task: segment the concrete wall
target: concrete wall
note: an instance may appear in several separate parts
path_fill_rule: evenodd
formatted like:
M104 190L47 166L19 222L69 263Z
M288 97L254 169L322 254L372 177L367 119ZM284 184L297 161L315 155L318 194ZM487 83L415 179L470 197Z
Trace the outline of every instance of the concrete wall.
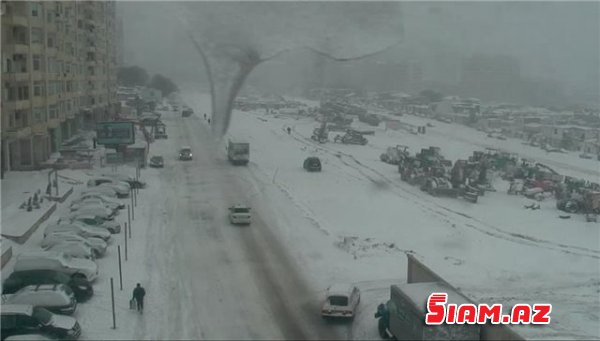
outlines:
M55 202L32 226L31 225L23 235L19 236L13 236L1 235L4 237L12 240L20 244L24 244L30 237L39 227L42 223L48 219L56 209L57 205Z
M1 259L1 263L0 268L3 268L8 261L12 258L13 253L12 248L12 246L9 246L3 253L2 251Z
M442 282L449 286L455 290L460 291L443 279L437 274L426 266L412 255L407 254L408 262L407 279L407 283L433 282ZM523 337L505 325L497 325L487 324L482 326L481 327L481 340L525 340ZM477 302L471 301L472 303L477 304ZM485 302L489 304L491 302Z

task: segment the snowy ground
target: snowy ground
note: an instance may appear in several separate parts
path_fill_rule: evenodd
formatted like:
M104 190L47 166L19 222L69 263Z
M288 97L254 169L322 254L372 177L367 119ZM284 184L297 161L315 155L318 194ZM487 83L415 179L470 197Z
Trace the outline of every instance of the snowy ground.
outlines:
M542 203L542 209L533 211L522 209L527 199L506 195L507 184L499 179L494 182L498 192L485 194L476 205L456 199L434 198L400 181L396 167L379 162L379 155L388 145L407 144L413 152L434 144L441 147L449 159L466 158L476 149L489 146L504 148L547 164L566 174L587 178L598 176L597 164L589 160L562 160L563 155L530 150L515 141L487 141L477 132L457 125L435 122L426 135L415 135L378 128L367 146L316 144L308 137L317 123L309 119L276 118L259 113L235 112L229 133L251 141L251 163L246 176L256 183L264 199L265 210L270 210L284 240L294 241L287 245L314 286L322 288L333 281L374 281L405 277L405 259L402 252L413 251L449 281L464 290L467 295L482 302L512 304L519 302L549 302L554 304L553 324L546 328L515 328L528 338L599 338L598 322L600 279L600 237L598 225L585 222L582 216L574 216L567 221L558 218L553 199ZM309 154L322 158L324 171L316 174L303 172L302 162ZM354 323L364 337L377 338L374 319L367 318L364 325ZM361 303L369 317L375 304L386 299L389 291L385 288L371 306ZM284 131L287 126L294 128L290 136ZM416 122L422 118L401 118ZM200 97L188 96L190 102ZM370 128L359 123L359 128ZM304 221L298 220L299 212Z
M132 238L128 240L128 261L123 263L123 291L119 290L117 245L124 254L124 233L114 235L107 256L99 261L101 274L94 287L96 295L75 314L84 329L82 339L334 339L379 339L373 314L377 305L389 298L389 284L406 282L406 251L414 254L473 299L487 303L553 303L552 325L539 328L515 328L529 339L599 339L600 245L599 225L586 223L579 215L567 220L560 219L552 201L543 202L540 211L523 210L526 199L506 195L506 183L495 181L498 192L485 194L476 205L455 199L434 198L400 181L396 168L379 161L379 155L387 145L406 144L412 151L438 144L449 159L466 158L476 147L468 141L485 144L485 138L463 132L461 126L438 123L424 136L378 129L366 147L313 143L309 136L316 123L309 119L275 118L256 113L234 113L230 134L251 141L251 163L246 167L232 167L226 162L224 141L215 144L201 116L211 111L208 96L190 92L183 96L197 116L184 119L174 113L163 113L169 139L152 142L150 154L165 156L165 169L143 169L142 176L149 188L141 190L135 213ZM326 323L319 318L319 304L326 287L333 282L355 282L362 290L362 300L354 323ZM226 218L227 206L242 201L253 206L253 225L246 227L229 226ZM141 282L148 292L145 314L141 315L127 309L134 283ZM307 173L302 168L303 159L311 154L322 158L323 173ZM115 279L117 330L111 329L110 278ZM177 161L177 151L180 145L192 145L194 160L190 162ZM44 225L21 249L38 247ZM576 172L593 176L594 167L577 163ZM548 153L549 165L557 168L564 162ZM51 222L68 209L69 200L50 218ZM74 177L86 180L86 172L78 171ZM116 219L127 222L127 211ZM284 130L287 126L294 128L290 136ZM84 185L76 185L75 198ZM1 275L10 272L10 262ZM133 174L133 169L118 169Z

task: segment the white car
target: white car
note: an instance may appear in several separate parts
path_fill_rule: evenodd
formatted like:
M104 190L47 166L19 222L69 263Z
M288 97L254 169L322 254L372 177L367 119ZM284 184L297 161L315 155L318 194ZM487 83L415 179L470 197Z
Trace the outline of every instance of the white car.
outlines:
M79 209L70 213L66 217L86 215L90 216L94 216L100 219L107 220L113 220L115 217L118 211L113 211L102 206L84 206Z
M88 190L88 193L82 193L79 198L80 199L73 200L74 203L79 202L85 200L99 200L106 204L119 206L117 207L120 209L124 209L126 205L122 202L114 197L110 197L103 195L99 193L94 193L94 191L92 190Z
M95 254L91 247L79 242L75 242L63 241L63 242L51 245L43 250L48 251L62 252L66 255L76 258L80 258L95 261Z
M62 253L56 252L48 252L42 251L40 252L36 252L22 253L18 255L14 265L14 271L41 270L52 270L59 271L74 277L82 277L91 283L98 277L98 265L93 261L70 257Z
M229 208L229 219L231 224L251 224L251 208L247 206L243 205L235 205Z
M39 285L30 285L22 288L14 294L4 295L6 299L6 304L29 304L37 307L41 307L57 314L71 315L76 311L77 303L73 292L69 287L64 284L41 284Z
M101 186L97 186L95 187L91 187L83 191L82 194L83 197L86 197L90 195L101 196L109 197L109 198L113 199L117 197L117 193L115 189L110 187Z
M324 318L340 317L341 318L348 318L352 319L355 315L356 309L360 301L360 291L356 286L349 284L340 284L331 285L327 290L326 295L321 310L321 316Z
M114 179L118 181L125 182L129 184L131 188L144 188L146 185L146 183L140 179L135 180L137 179L134 177L129 175L123 174L102 174L103 177L108 178Z
M81 224L77 223L58 223L51 225L47 226L44 232L44 237L52 233L61 232L72 232L77 234L85 238L92 237L100 238L105 241L111 238L111 233L106 230L99 229L87 227Z
M70 211L75 211L83 207L88 206L102 206L111 210L115 211L121 208L119 207L125 205L111 202L106 202L99 198L91 197L83 199L77 201L73 201L70 206Z
M80 243L91 248L94 252L95 258L98 258L106 253L107 246L108 246L106 242L100 238L92 237L86 238L79 235L73 232L55 232L57 233L52 233L44 237L41 243L41 247L45 249L57 244L59 244L67 242Z
M111 220L105 220L97 216L91 215L81 214L77 214L78 212L74 213L63 220L70 222L75 222L83 224L88 227L95 228L99 228L104 229L108 231L112 234L120 233L121 229L121 225L117 221ZM62 222L62 219L58 220Z
M123 182L115 182L111 183L104 183L92 188L101 188L106 187L114 189L116 193L118 198L125 198L129 196L130 194L130 188L128 184Z

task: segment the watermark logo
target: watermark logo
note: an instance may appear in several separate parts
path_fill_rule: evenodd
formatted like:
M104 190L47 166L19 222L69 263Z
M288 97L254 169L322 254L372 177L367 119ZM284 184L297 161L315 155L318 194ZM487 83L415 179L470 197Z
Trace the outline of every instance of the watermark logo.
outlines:
M549 324L551 319L550 315L552 308L552 304L534 304L518 303L513 306L509 315L502 314L502 304L495 304L491 305L485 304L462 304L460 305L447 303L448 297L447 293L433 293L428 297L427 304L427 312L425 320L426 325L457 324L485 324L489 321L493 324Z

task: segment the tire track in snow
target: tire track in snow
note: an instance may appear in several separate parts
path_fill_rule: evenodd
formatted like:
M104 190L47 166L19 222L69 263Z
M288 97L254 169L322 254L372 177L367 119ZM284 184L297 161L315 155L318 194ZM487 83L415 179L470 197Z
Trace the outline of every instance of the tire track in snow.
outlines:
M416 204L424 211L433 213L433 214L444 218L441 219L454 226L457 222L461 225L487 235L493 237L525 245L549 249L566 253L598 259L600 259L600 251L587 248L559 243L505 231L495 226L472 217L464 213L453 210L433 201L428 201L424 203L421 196L406 189L402 186L378 171L356 159L353 155L338 151L322 145L317 144L313 140L302 135L296 131L295 126L293 126L291 136L300 143L312 146L324 152L337 157L343 164L354 169L365 176L370 182L380 187L386 186L391 187L393 193ZM436 206L457 216L453 218L431 207L431 203ZM457 217L460 220L466 219L467 221L456 221ZM366 173L368 172L375 174L375 177ZM343 160L346 156L350 161Z

